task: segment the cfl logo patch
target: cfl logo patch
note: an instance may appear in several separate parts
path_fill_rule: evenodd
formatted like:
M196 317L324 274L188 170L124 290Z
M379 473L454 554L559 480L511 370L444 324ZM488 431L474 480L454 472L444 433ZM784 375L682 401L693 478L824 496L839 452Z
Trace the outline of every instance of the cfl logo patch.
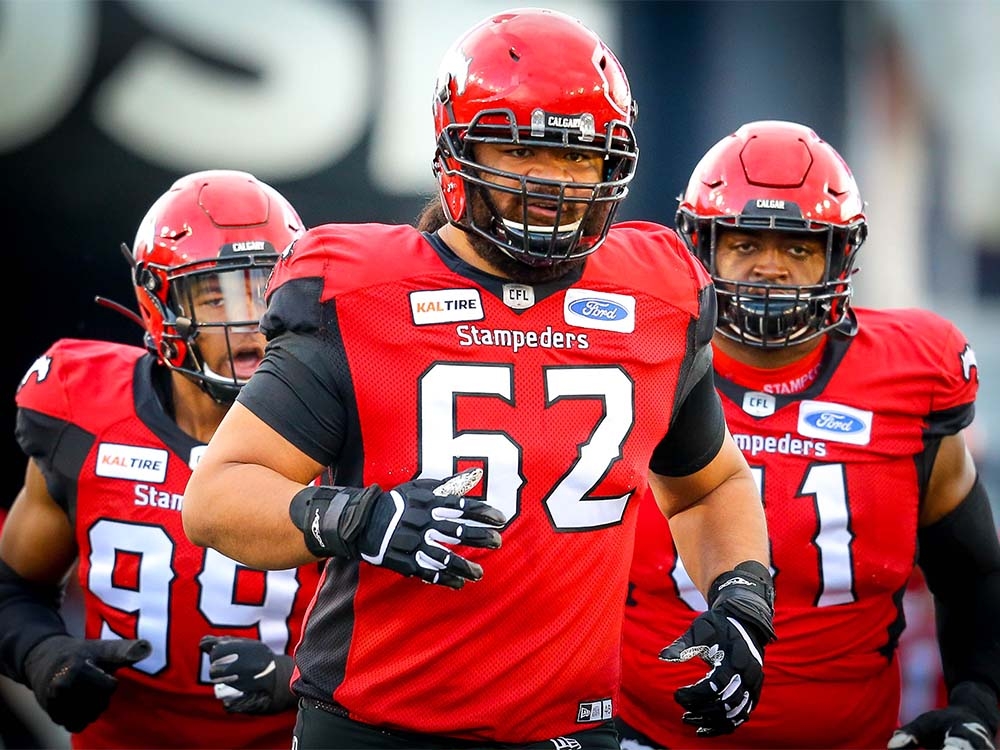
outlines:
M582 702L578 704L577 723L585 723L610 720L612 717L612 701L609 697L601 700Z

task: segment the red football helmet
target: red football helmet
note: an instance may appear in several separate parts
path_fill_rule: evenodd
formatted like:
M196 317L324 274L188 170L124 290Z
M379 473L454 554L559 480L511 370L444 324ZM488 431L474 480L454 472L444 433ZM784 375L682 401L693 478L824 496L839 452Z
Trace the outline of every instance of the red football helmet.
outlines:
M764 348L784 347L808 341L839 325L848 315L852 292L851 279L858 250L868 235L864 204L851 171L839 153L808 127L784 121L749 122L713 146L696 166L680 202L676 218L677 230L713 276L719 304L718 333L735 341ZM718 277L715 261L716 234L719 227L816 233L824 237L827 245L825 274L821 283L808 286L739 281Z
M132 250L135 290L144 327L146 346L163 364L192 378L219 403L231 403L247 378L238 376L234 343L238 334L257 331L259 319L265 308L264 288L279 253L305 230L297 212L281 194L249 173L215 169L182 176L153 204L140 224ZM199 348L199 335L223 335L229 355L229 375L212 370Z
M433 165L445 214L451 223L490 242L515 259L531 265L544 265L591 254L604 240L634 173L638 151L632 127L636 111L625 72L613 53L598 36L573 17L544 9L521 9L493 15L460 37L444 58L437 79L433 107L437 144ZM519 144L531 147L559 147L600 155L604 161L603 181L589 185L534 178L482 166L474 157L475 143ZM525 214L519 222L502 217L490 199L488 190L520 195ZM528 224L527 200L553 200L557 203L556 222L552 227ZM484 227L477 222L469 205L474 193L484 200L491 217ZM586 206L581 222L559 223L570 203ZM514 187L501 186L487 176L513 181ZM580 187L589 188L585 197L578 193Z

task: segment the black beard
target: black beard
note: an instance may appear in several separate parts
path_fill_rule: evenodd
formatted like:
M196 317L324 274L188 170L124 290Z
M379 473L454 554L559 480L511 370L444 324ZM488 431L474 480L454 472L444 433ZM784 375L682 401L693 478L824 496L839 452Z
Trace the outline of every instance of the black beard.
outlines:
M546 283L562 278L585 263L586 257L574 258L538 266L529 265L513 258L487 239L475 234L467 233L471 246L478 256L486 262L501 275L515 282L529 285Z
M502 275L517 283L529 284L541 284L559 279L579 268L586 262L586 256L556 261L540 265L531 265L516 259L485 238L472 232L467 232L470 243L477 255ZM473 216L473 225L479 227L488 227L494 219L486 200L481 194L476 194L471 197L471 209Z

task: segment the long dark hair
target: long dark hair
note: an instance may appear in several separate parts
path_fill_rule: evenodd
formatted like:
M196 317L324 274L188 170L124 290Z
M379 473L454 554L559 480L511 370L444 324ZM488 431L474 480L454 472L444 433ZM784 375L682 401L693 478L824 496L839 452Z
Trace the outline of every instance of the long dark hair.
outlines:
M445 226L448 222L439 197L434 195L425 205L418 216L416 223L416 227L419 231L432 233Z

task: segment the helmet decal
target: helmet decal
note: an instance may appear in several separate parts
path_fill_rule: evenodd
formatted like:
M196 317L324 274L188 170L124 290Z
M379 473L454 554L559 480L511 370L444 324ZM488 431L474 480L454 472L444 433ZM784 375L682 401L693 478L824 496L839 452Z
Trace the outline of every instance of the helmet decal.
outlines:
M437 91L441 94L447 96L450 84L454 82L457 95L464 95L468 79L470 66L472 61L470 57L466 56L458 46L454 46L446 54L442 61L437 78Z

